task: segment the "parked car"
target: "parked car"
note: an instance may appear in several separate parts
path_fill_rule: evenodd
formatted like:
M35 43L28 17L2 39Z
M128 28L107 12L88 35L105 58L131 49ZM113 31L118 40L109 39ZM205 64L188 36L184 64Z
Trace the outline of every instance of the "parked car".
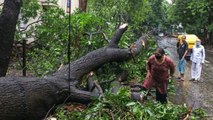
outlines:
M189 60L191 55L192 49L195 44L197 39L199 39L196 35L192 34L185 34L186 38L186 41L188 45L188 52L186 58L188 60ZM182 36L184 35L179 35L178 37L178 41L179 39L181 43L182 41Z

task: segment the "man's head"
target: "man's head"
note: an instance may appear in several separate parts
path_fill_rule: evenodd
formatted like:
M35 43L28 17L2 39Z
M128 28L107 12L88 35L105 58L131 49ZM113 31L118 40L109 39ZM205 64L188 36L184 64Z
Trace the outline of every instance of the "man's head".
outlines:
M186 36L184 35L182 35L182 41L184 42L186 40Z
M159 60L162 58L165 53L164 49L160 47L159 46L156 50L155 55L156 59Z
M199 47L201 45L201 41L202 40L198 39L196 41L196 46Z

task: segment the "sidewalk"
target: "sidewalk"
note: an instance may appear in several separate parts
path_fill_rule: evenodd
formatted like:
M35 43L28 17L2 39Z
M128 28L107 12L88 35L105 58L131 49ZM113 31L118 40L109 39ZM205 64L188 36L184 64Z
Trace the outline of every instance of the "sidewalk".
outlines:
M211 45L206 45L204 46L206 51L211 52L213 53L213 46Z
M210 50L212 50L213 52L213 45L204 45L205 49Z

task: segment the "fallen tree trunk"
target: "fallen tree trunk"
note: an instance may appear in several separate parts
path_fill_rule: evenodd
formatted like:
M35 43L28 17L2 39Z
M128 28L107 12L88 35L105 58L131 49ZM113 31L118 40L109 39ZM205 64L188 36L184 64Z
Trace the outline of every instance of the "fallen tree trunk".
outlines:
M146 36L139 38L133 45L135 46L125 49L118 48L118 43L122 35L127 29L127 24L125 24L118 29L110 42L109 46L93 51L84 56L77 60L71 63L71 67L70 76L71 76L70 91L68 91L68 65L63 67L52 75L48 76L44 78L18 78L4 77L0 78L0 120L40 120L44 118L49 109L56 105L64 103L65 100L72 101L87 103L91 101L93 97L97 96L97 92L89 91L84 91L79 89L75 87L78 83L80 83L83 76L87 74L91 71L96 69L106 63L114 61L122 61L126 60L131 59L133 55L137 55L141 50L144 44L147 40Z

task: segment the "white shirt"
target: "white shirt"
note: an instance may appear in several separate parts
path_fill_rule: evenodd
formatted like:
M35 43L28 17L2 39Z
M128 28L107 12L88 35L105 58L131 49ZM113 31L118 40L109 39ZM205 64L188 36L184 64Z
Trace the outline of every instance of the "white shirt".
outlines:
M203 46L201 45L198 46L198 48L195 44L192 50L192 53L190 59L192 62L199 63L204 63L205 59L205 50Z

